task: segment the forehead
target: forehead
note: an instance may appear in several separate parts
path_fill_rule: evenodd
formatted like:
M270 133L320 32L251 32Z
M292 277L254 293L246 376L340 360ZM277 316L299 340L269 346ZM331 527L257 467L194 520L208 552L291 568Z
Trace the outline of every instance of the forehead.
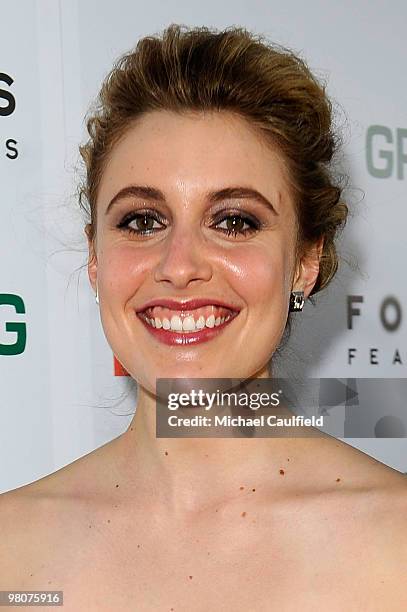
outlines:
M244 119L230 112L197 112L177 113L169 111L152 111L134 121L113 149L104 170L99 187L98 201L106 203L118 190L131 183L140 183L157 187L169 195L181 194L186 198L198 197L200 192L237 185L255 187L271 194L277 191L282 195L288 192L287 170L285 161L278 149L269 143L264 136Z

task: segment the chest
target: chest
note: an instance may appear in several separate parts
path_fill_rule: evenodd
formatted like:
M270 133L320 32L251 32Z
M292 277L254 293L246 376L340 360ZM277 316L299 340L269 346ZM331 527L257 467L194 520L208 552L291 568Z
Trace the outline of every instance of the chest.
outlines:
M246 531L234 536L226 529L216 533L206 530L196 530L168 533L139 529L139 537L94 527L80 537L60 537L58 546L47 548L35 575L27 581L25 588L38 589L44 588L64 591L64 612L83 610L90 612L107 612L113 610L144 612L166 611L171 612L207 612L211 610L264 612L272 610L287 611L325 609L334 612L341 610L406 610L407 602L403 593L405 580L398 556L380 548L381 544L363 533L350 532L338 525L335 529L325 526L311 532L300 527L288 537L276 525Z

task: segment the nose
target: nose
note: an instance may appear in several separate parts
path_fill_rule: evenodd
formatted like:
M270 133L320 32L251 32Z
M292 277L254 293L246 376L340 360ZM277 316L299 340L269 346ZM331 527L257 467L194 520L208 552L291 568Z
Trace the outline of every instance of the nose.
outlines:
M166 282L171 283L176 289L182 289L188 286L188 284L194 281L209 281L212 277L213 272L212 267L206 252L204 242L195 232L189 230L184 227L173 231L166 241L158 264L155 269L154 278L157 282Z

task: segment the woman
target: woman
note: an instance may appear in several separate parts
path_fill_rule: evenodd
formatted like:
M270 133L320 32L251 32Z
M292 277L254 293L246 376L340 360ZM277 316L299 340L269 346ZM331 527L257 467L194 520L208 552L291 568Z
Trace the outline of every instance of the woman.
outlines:
M156 378L268 378L273 357L288 326L293 295L308 297L326 287L338 268L334 237L346 221L347 208L329 170L335 147L330 104L323 89L300 59L236 27L221 32L170 26L161 37L146 37L116 65L102 86L99 107L88 121L89 141L80 149L88 172L82 194L91 209L86 231L89 247L88 274L99 304L103 329L114 354L138 385L137 411L126 433L50 476L1 496L1 590L64 590L64 610L210 611L215 610L405 610L407 601L404 585L406 561L406 501L404 476L359 451L329 436L256 438L160 438L155 435Z

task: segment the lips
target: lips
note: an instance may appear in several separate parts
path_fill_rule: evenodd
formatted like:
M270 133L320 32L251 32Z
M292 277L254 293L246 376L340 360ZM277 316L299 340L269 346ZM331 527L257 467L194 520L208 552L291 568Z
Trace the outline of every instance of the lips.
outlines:
M201 342L211 339L223 330L240 312L240 307L215 299L205 299L201 298L186 300L158 299L149 301L136 311L138 316L151 333L164 344L188 344Z

